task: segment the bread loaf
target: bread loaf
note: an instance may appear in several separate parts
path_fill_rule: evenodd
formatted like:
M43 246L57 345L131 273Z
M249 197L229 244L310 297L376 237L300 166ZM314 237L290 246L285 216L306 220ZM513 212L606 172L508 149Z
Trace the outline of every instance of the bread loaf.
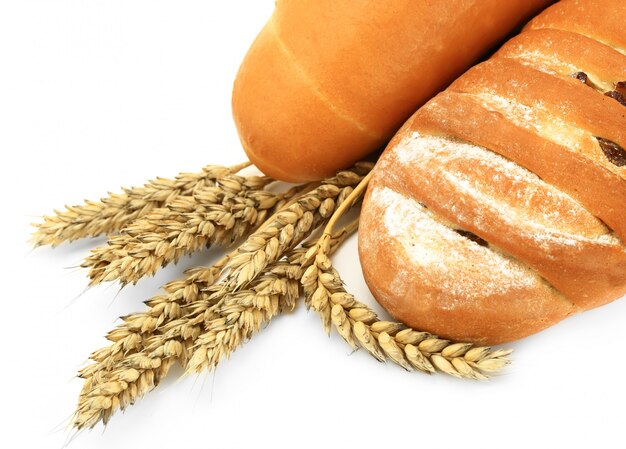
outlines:
M624 30L626 3L620 0L564 0L544 11L487 61L471 69L415 113L392 140L377 165L364 202L359 233L359 253L365 278L376 299L395 317L410 326L449 338L491 345L518 339L544 329L571 315L612 301L626 294L626 100L626 34Z
M419 1L411 0L278 0L273 14L252 45L242 64L234 84L232 102L233 114L242 144L251 161L267 175L286 181L308 181L330 176L385 145L407 118L421 105L442 89L519 24L554 0L458 0L453 2L446 0Z

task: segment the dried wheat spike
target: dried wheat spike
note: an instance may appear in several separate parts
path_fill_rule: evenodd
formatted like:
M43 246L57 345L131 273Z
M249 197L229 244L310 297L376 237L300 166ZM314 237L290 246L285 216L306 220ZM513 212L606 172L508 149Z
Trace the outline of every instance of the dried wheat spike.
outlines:
M390 360L407 370L417 370L429 373L439 371L455 377L478 379L486 379L489 373L498 371L509 363L507 357L511 350L495 350L485 347L474 347L469 343L457 343L440 339L433 335L408 328L399 323L379 320L376 313L345 290L343 282L329 259L331 240L328 234L324 234L317 244L311 247L305 256L303 267L305 271L301 280L304 289L306 306L318 312L328 334L333 326L346 342L354 349L361 347L379 361Z
M92 427L100 421L106 423L118 408L123 409L154 388L167 373L175 361L187 362L187 372L198 372L202 370L215 368L223 358L227 357L277 314L286 309L291 311L301 294L300 279L302 272L301 267L307 248L303 247L290 251L282 261L271 264L266 272L257 277L247 289L230 294L218 287L209 289L212 293L210 300L199 299L189 304L187 315L165 324L158 335L143 336L141 343L144 347L129 354L123 353L123 359L116 359L112 365L99 363L90 372L81 394L74 424L78 429ZM339 246L347 234L342 232L332 238L330 251ZM202 328L207 330L201 334Z
M323 184L308 193L301 196L294 202L278 212L258 231L252 234L238 249L235 255L228 261L225 271L229 276L225 287L235 291L244 287L271 263L279 259L288 249L295 247L298 242L293 236L301 234L308 234L322 222L330 218L338 205L342 203L351 193L353 189L372 168L371 164L360 163L351 170L339 172L335 177L325 180Z
M108 281L118 281L123 285L136 282L143 277L153 275L160 268L180 259L183 255L187 255L213 244L227 245L239 239L264 222L271 213L281 206L286 195L293 194L292 190L279 195L262 190L263 186L250 185L239 189L236 193L223 190L221 185L200 190L197 194L191 197L179 197L165 207L156 209L143 218L134 221L122 229L119 235L111 236L106 245L93 250L90 256L86 258L82 266L89 269L90 285ZM246 183L251 184L252 178L248 178Z
M184 281L172 284L171 293L148 301L151 308L148 312L127 316L124 322L112 335L113 344L91 355L96 362L81 371L80 376L85 379L73 425L78 429L92 427L100 421L106 423L117 409L123 409L156 386L177 360L186 366L189 373L208 367L214 368L221 359L231 353L277 313L286 308L291 309L301 293L299 280L302 274L301 267L309 245L287 251L281 260L270 264L243 290L234 293L224 288L227 278L219 284L213 284L223 266L208 274L206 269L193 273ZM302 242L312 231L296 226L294 238L296 244ZM329 251L334 251L348 234L341 232L331 238ZM338 198L339 202L348 194L349 188ZM164 316L167 309L171 316Z
M299 263L283 263L279 262L274 264L277 268L283 268L285 272L273 274L271 268L267 275L261 275L246 289L227 295L221 305L216 311L216 316L204 325L207 330L197 338L194 344L192 355L186 367L186 373L198 373L206 369L214 369L222 359L227 358L239 347L247 341L275 316L285 310L293 310L295 304L301 293L299 279L301 272Z
M309 192L291 203L310 207L297 222L282 221L285 216L277 214L265 223L261 230L274 226L280 226L283 242L290 241L276 256L276 260L268 263L242 288L237 291L228 288L233 276L232 271L219 283L205 286L199 293L191 283L184 282L172 288L176 293L148 301L151 311L126 317L124 324L110 335L114 345L94 353L96 363L84 369L80 374L85 380L74 422L76 429L92 427L99 421L107 422L115 410L125 407L156 386L176 360L184 364L193 357L195 362L187 365L188 371L216 365L219 360L245 341L260 324L267 321L283 308L292 306L300 293L299 280L303 258L309 246L293 249L310 235L312 231L330 217L337 204L341 204L351 194L352 186L371 169L371 165L358 165L354 170L341 173L313 192L322 193L316 200ZM342 233L331 240L330 248L336 248L346 235ZM210 277L212 283L223 270L221 265ZM224 259L223 264L240 253L236 250ZM187 289L191 292L192 300L185 299ZM251 245L255 242L251 235L247 242ZM214 337L219 338L222 345L215 344ZM304 218L308 211L314 218ZM329 196L324 196L323 192L334 192ZM166 309L171 316L164 316Z
M109 196L98 201L86 200L84 205L67 206L65 211L54 211L55 215L43 217L43 222L32 225L36 228L32 236L32 241L35 246L48 245L56 246L64 242L104 234L111 234L119 230L131 221L144 216L152 210L162 206L179 196L191 195L197 190L204 187L215 185L216 180L230 173L235 173L250 164L246 163L230 168L210 165L205 167L200 173L181 173L173 179L159 178L150 181L142 187L125 188L121 194L109 193Z
M109 339L113 340L113 344L91 354L95 362L81 371L79 375L84 381L73 423L75 428L79 429L92 427L101 420L106 424L116 410L124 408L157 386L161 379L165 377L175 362L185 364L190 354L190 348L193 342L202 331L205 317L213 317L211 310L222 300L212 286L216 279L213 275L221 269L217 267L211 272L206 272L198 279L194 273L186 279L165 298L157 297L147 302L150 311L129 316L121 326L109 335ZM172 305L173 315L167 318L163 316L168 305ZM155 318L163 323L155 327ZM191 314L188 309L191 304L195 305ZM140 326L146 322L150 322L148 326Z
M86 378L74 420L74 425L77 429L92 427L100 421L106 423L117 409L123 409L157 386L161 379L165 377L176 360L185 364L191 353L192 347L201 334L215 333L226 346L216 347L215 357L225 355L244 342L261 324L284 309L292 309L300 294L301 256L305 253L301 250L295 250L288 260L274 263L254 281L250 288L236 293L225 293L222 288L210 289L209 298L200 298L189 304L194 307L182 307L186 314L165 323L159 332L140 336L140 342L133 345L133 352L129 354L123 352L110 363L99 362L80 376ZM115 351L106 351L109 355Z
M164 293L153 297L144 303L150 308L144 312L135 313L122 318L122 323L108 334L107 338L112 344L94 352L89 358L95 362L80 370L79 376L85 380L85 389L90 389L95 383L102 383L103 376L113 368L124 358L141 351L146 340L162 329L165 324L175 322L184 316L186 305L197 302L202 302L210 306L209 289L219 277L225 263L226 257L210 267L198 267L188 270L184 278L169 283L164 286Z

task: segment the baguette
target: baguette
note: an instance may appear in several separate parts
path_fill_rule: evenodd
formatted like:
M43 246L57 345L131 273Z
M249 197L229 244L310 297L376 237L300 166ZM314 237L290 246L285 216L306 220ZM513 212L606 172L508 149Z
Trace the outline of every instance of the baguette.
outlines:
M365 198L359 234L359 252L365 279L374 296L393 316L408 325L448 338L484 344L497 344L522 338L548 327L573 314L606 304L626 294L626 101L626 39L621 18L626 17L626 3L618 0L562 0L531 21L520 35L507 42L493 57L471 69L416 112L393 138L376 167Z
M425 1L403 0L378 1L366 0L278 0L273 14L252 45L241 66L234 84L232 100L233 115L243 147L253 163L266 174L278 179L294 182L310 181L330 176L385 145L406 119L421 105L447 85L516 26L553 0L461 0L453 2L442 0Z

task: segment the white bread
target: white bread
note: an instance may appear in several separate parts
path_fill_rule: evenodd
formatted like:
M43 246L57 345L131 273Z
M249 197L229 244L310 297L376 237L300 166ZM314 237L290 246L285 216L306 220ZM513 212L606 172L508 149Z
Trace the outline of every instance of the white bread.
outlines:
M425 2L410 0L278 0L273 14L252 45L242 64L234 84L232 103L233 115L242 144L251 161L264 173L278 179L294 182L310 181L330 176L385 145L407 118L421 105L442 89L521 23L554 0L436 0Z
M605 304L626 294L626 138L626 104L622 104L621 82L626 80L626 37L617 17L626 17L626 2L614 0L563 0L536 17L524 30L487 61L469 70L446 90L417 111L392 140L377 165L364 202L359 233L359 252L365 278L376 299L394 316L405 324L449 338L490 345L518 339L546 328L572 314Z

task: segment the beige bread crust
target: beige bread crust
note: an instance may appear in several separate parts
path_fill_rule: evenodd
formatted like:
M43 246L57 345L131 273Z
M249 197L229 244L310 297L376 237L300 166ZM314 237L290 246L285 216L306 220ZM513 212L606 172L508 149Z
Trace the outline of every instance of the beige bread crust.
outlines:
M587 309L607 303L625 294L626 248L602 223L570 197L551 186L529 172L488 150L449 139L424 137L421 129L415 127L410 130L420 132L420 137L409 136L385 154L378 170L385 173L394 172L394 176L387 178L386 185L396 191L417 199L439 217L467 231L471 232L532 268L578 307Z
M542 28L544 29L530 29L511 39L497 52L496 57L513 58L536 69L557 73L564 77L568 77L578 72L585 72L589 77L591 82L596 85L605 92L613 89L618 82L626 80L626 55L621 53L609 46L583 35L560 30Z
M369 232L359 234L359 252L365 280L380 304L394 316L415 329L426 329L444 338L486 344L496 344L518 339L546 328L575 312L576 308L560 294L544 282L534 273L523 266L456 234L441 223L436 230L433 223L427 223L422 230L411 215L417 205L414 200L386 187L385 177L381 175L372 180L365 199L365 206L361 215L361 226ZM404 228L396 235L383 227L388 218ZM426 257L418 264L410 257L411 250L427 255L434 253L434 257ZM454 277L462 277L463 283L451 283L449 269L455 270ZM382 200L390 192L399 199ZM406 213L411 224L403 222L402 213ZM471 259L471 264L463 262ZM387 218L390 213L397 214Z
M395 0L384 2L369 0L336 1L332 0L278 0L274 13L255 41L243 62L234 84L232 102L233 114L242 144L251 160L267 175L288 181L307 181L329 176L384 145L408 116L526 18L553 1L535 0L432 1Z
M514 123L498 111L487 107L476 98L450 91L445 91L419 110L407 124L419 123L419 127L427 134L431 133L449 135L488 148L519 164L578 200L592 213L602 220L626 242L626 180L608 167L606 163L599 163L567 146L544 139L534 129Z
M626 3L622 0L568 0L559 4L558 8L551 8L535 18L526 26L525 30L548 28L562 30L584 35L611 46L626 55L626 35L624 28L624 18L626 14Z
M568 26L566 17L556 21L558 30L550 29L550 21L534 19L526 36L516 38L490 59L467 72L412 116L389 144L377 165L364 205L359 233L359 252L366 282L379 302L401 322L451 338L492 345L521 338L551 325L572 314L605 304L626 294L626 166L621 164L620 148L626 147L626 107L606 94L626 70L626 61L615 47L620 41L604 31L600 42L579 32L586 29L580 14L592 15L591 23L599 26L598 16L609 10L614 0L564 0L547 10L549 17L560 18L559 8L573 12L576 25ZM527 271L510 279L511 271L502 273L495 261L503 258ZM402 204L417 224L405 219L401 228L392 210ZM569 75L569 68L589 74L592 82L587 84ZM492 282L490 275L502 282L500 290L481 287ZM433 218L440 226L424 226L424 214ZM609 154L598 138L612 142ZM580 60L572 50L580 44ZM390 191L399 199L392 201Z
M608 162L593 136L607 138L626 148L626 113L623 105L593 89L581 88L581 84L572 78L565 79L545 73L511 59L496 57L474 67L453 83L448 89L454 92L492 95L505 99L512 100L524 106L531 107L540 112L544 112L560 119L586 134L586 138L579 143L584 146L593 146L597 149L592 153L597 163L602 164L626 178L626 167L619 167Z

